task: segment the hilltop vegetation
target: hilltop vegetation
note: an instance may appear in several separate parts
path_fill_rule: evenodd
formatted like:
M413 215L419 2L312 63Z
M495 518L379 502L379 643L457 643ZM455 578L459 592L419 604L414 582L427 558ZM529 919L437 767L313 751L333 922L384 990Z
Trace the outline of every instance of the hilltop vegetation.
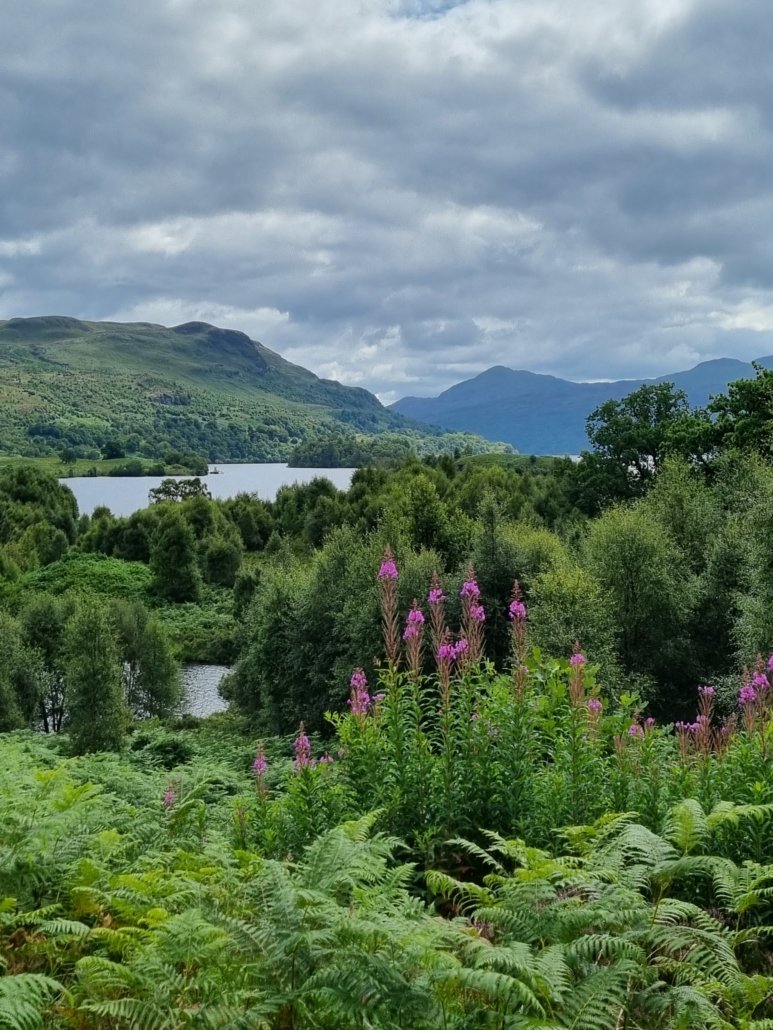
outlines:
M405 441L421 453L461 448L483 450L489 445L469 434L446 434L417 424L388 411L369 392L319 378L238 332L192 322L172 328L152 325L86 322L58 316L0 321L0 451L29 457L59 454L66 460L143 456L176 465L192 452L212 461L285 461L299 443L334 436L363 444L376 433L390 433L400 446Z

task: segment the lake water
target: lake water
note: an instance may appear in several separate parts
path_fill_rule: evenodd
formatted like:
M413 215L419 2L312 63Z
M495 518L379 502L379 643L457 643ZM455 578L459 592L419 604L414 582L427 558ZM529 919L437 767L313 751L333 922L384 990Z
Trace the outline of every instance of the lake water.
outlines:
M289 468L286 464L227 464L217 465L218 474L210 474L202 478L213 498L226 499L243 492L257 494L262 500L273 501L280 487L297 483L306 483L317 477L327 478L339 489L348 490L354 470L350 468ZM104 505L116 516L128 516L140 509L148 506L148 492L160 484L162 477L120 477L99 476L95 477L73 477L59 480L73 491L81 513L91 514L96 507ZM179 479L192 477L172 477Z
M182 707L183 713L201 717L205 717L224 710L228 707L227 702L218 694L218 686L230 669L224 666L193 663L189 663L182 666L182 672L185 695Z

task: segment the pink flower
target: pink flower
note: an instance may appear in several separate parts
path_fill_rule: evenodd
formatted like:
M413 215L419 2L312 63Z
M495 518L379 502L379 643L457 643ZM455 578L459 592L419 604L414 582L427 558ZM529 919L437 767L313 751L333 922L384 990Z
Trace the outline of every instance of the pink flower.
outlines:
M460 598L467 599L477 600L480 596L480 590L475 579L468 579L463 584L460 591Z
M745 706L749 704L753 704L757 698L757 692L754 686L750 684L747 684L741 687L738 700L741 706Z
M454 651L454 656L457 660L468 651L468 643L466 639L461 638L457 643L453 649Z
M594 697L590 697L587 701L587 707L589 711L595 714L602 712L603 705L602 701L598 698Z
M702 696L708 698L713 698L715 695L715 688L711 686L706 685L704 686L698 686L698 693Z
M350 681L350 687L354 690L366 689L368 684L364 671L361 667L357 667L353 672Z
M312 758L311 745L308 737L305 733L303 724L301 722L298 735L293 744L295 755L293 766L294 770L298 772L304 769L313 767L314 763L314 759Z
M580 652L576 652L571 655L569 662L571 666L576 667L582 666L586 664L586 659L584 655Z
M258 779L262 778L267 771L268 765L262 745L259 748L253 763L252 768L253 775Z
M390 558L383 561L378 572L378 578L384 580L384 579L395 580L398 578L398 572L396 564L393 559Z
M166 790L163 796L163 805L168 809L174 805L177 799L177 795L175 790L173 787L169 786Z
M771 654L768 659L767 662L767 668L769 671L773 671L773 654Z
M352 686L350 698L347 702L353 715L358 716L362 716L367 715L371 703L371 699L367 687L367 682L363 674L355 680L355 676L353 676L351 682Z
M403 639L408 640L417 638L421 635L425 619L423 612L418 608L414 606L408 613L406 621L406 627L403 634Z
M644 731L642 727L637 723L633 723L629 728L627 732L629 737L640 738L644 736Z
M768 689L769 683L766 675L761 672L757 672L754 676L752 682L755 687L762 690Z
M474 621L480 623L484 622L486 617L484 606L474 603L470 607L470 618Z
M509 606L508 617L512 620L519 621L524 621L526 618L527 612L525 604L520 600L512 600Z
M445 602L446 598L441 587L436 587L431 589L430 590L428 596L428 603L431 605L436 605Z
M437 660L440 662L453 662L456 657L456 650L454 645L446 642L440 645L437 652Z

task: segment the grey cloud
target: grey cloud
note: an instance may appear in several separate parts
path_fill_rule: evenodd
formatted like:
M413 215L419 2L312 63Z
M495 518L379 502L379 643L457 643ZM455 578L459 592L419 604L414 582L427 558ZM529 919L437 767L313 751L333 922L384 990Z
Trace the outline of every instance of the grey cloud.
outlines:
M647 0L631 6L592 0L578 7L559 0L338 0L336 4L192 0L138 0L129 7L114 0L33 0L3 13L10 53L0 69L0 315L48 313L177 321L199 317L246 330L294 360L383 394L432 393L498 362L582 379L664 373L722 353L747 358L773 350L772 205L769 53L773 20L761 0L733 6L718 0Z

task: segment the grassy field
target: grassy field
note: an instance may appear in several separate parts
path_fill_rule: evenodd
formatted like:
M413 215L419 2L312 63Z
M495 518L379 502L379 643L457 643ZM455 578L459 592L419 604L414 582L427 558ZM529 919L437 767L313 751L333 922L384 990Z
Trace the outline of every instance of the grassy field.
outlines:
M0 469L32 464L41 469L60 478L95 475L104 476L115 474L117 469L127 465L127 458L107 459L77 459L73 461L63 462L54 454L36 457L24 457L17 455L0 455ZM159 479L166 475L185 475L190 473L184 466L176 465L165 466L163 473L153 471L159 463L150 459L136 459L142 462L144 468L143 475L157 475Z

